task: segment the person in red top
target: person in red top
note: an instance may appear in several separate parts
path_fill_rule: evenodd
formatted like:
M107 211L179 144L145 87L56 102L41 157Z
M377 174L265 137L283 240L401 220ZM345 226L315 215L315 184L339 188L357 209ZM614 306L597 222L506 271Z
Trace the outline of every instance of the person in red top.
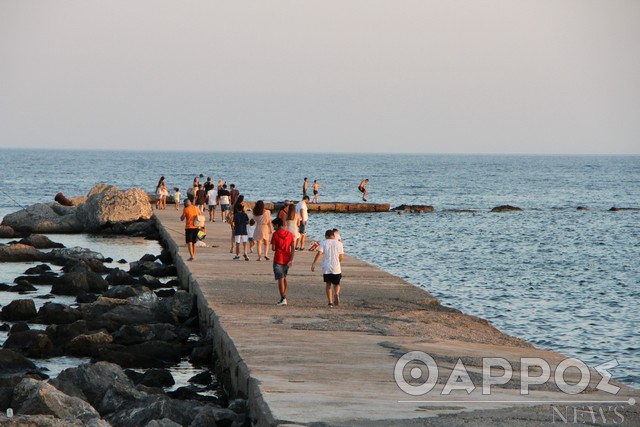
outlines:
M199 228L194 225L194 222L197 216L201 214L200 210L195 206L192 203L188 198L184 202L184 208L180 219L182 221L186 220L185 225L185 238L188 248L190 256L189 261L195 260L197 236Z
M287 306L286 294L288 285L287 280L288 269L292 264L294 256L295 239L292 233L283 227L283 222L279 217L272 221L274 232L271 239L271 243L274 254L273 265L275 280L277 280L281 299L276 305L281 306Z

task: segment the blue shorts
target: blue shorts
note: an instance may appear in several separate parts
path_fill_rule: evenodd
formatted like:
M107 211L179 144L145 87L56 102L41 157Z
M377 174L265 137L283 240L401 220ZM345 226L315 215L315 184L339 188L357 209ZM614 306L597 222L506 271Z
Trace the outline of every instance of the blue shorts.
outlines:
M279 280L287 277L288 269L289 268L287 264L279 264L273 263L273 270L274 272L275 280Z
M305 234L306 226L306 224L301 222L299 226L299 230L300 234Z
M220 207L222 212L225 212L230 210L230 205L228 204L221 204Z

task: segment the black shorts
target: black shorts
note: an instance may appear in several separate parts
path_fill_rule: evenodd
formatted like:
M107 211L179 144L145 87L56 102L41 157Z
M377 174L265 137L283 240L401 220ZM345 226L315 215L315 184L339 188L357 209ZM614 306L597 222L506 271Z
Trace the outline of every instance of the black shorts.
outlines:
M359 188L358 186L359 191L363 193L365 192L365 188L360 186Z
M189 228L185 229L185 241L187 244L191 243L195 244L197 241L197 236L199 229L200 228Z
M318 190L313 190L313 194L316 195L318 194Z
M340 283L341 278L342 274L323 274L323 279L325 283L330 283L334 285L339 285Z
M301 222L299 226L299 233L301 234L305 234L306 228L306 224L305 224Z

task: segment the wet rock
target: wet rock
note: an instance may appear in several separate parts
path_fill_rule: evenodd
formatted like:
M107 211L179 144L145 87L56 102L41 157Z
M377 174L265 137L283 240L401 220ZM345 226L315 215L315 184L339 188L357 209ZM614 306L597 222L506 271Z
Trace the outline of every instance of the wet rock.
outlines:
M625 211L636 211L640 210L640 208L625 208L617 207L613 207L608 210L612 212Z
M53 234L76 233L82 232L84 228L82 222L78 220L75 208L67 208L57 205L55 210L53 203L49 204L39 203L5 216L2 221L2 225L10 226L13 229L25 234L30 233Z
M434 211L434 210L433 206L427 205L408 205L404 204L391 209L393 211L399 211L422 212L430 212Z
M51 325L46 329L46 333L57 349L64 349L71 340L80 335L89 333L89 328L87 322L82 319L71 324L57 324Z
M208 385L212 382L213 378L210 372L202 372L200 373L195 375L188 380L189 383L191 383L203 385Z
M114 268L116 269L111 270L107 276L106 280L111 286L122 285L133 285L138 283L136 279L128 273L118 268Z
M113 342L113 337L107 331L99 331L92 333L79 335L72 339L66 346L66 352L71 355L81 357L91 356L97 350Z
M121 426L133 426L131 425L143 426L154 420L163 419L169 419L182 426L190 426L204 404L198 402L190 401L184 401L171 399L165 396L157 395L155 396L150 396L140 401L129 405L130 406L107 416L106 420L116 427ZM208 426L216 425L218 424L208 424Z
M228 407L228 409L238 414L244 414L248 413L248 404L247 400L241 399L235 399L231 401L230 400Z
M587 211L590 210L586 207L582 206L578 206L576 209L579 211Z
M80 304L89 304L95 302L99 297L99 295L91 293L85 293L83 292L76 297L76 302Z
M21 244L33 246L37 249L45 249L60 248L64 248L64 245L59 243L54 242L46 236L38 234L32 234L27 237L20 240L19 243Z
M17 413L22 414L28 414L51 415L64 420L80 420L84 422L94 419L99 419L100 415L92 406L83 400L76 397L72 397L65 394L57 389L52 385L42 381L38 381L30 378L24 378L17 386L13 393L12 406Z
M0 246L0 262L45 262L49 261L53 258L51 254L39 251L39 250L31 246L20 244L13 244L8 246Z
M193 364L200 365L207 365L212 363L213 359L213 348L212 344L207 344L209 345L199 346L195 347L189 357L189 361Z
M142 256L139 261L142 262L155 262L156 258L156 256L152 254L146 254Z
M122 264L127 264L128 262L124 259L119 259L121 260L117 261L117 263Z
M125 368L138 368L142 369L153 368L164 368L169 367L171 363L167 362L156 357L152 354L132 351L131 347L114 344L100 348L100 351L93 354L93 359L113 363Z
M102 414L113 411L120 406L137 399L142 398L146 395L136 390L134 384L127 376L120 366L106 362L98 362L93 364L84 364L77 367L64 370L54 379L50 381L56 387L67 394L79 397L87 401Z
M176 290L174 289L161 289L156 291L155 292L156 296L160 298L165 298L172 297L176 294Z
M86 274L80 273L66 273L58 278L52 286L51 293L55 295L67 295L76 296L90 291Z
M104 297L120 299L126 299L140 296L146 293L150 292L150 289L142 286L132 286L116 285L111 287L103 293Z
M51 285L57 280L58 276L57 274L49 272L37 275L25 276L16 277L13 282L18 283L21 281L25 281L30 284L47 285Z
M34 330L28 330L21 332L11 333L3 345L4 348L16 351L28 357L35 358L48 358L56 355L55 349L53 344L46 332Z
M67 248L55 249L51 250L51 254L54 258L66 260L68 259L89 260L97 260L101 262L104 261L104 256L99 253L86 248L78 247Z
M3 320L10 321L18 321L23 320L28 321L36 317L37 314L33 300L29 299L20 299L12 301L7 305L3 307L0 316Z
M96 231L106 226L133 222L150 219L153 213L148 196L142 189L136 188L122 191L115 187L103 185L99 188L96 186L90 191L86 202L77 208L77 217L84 224L87 231L93 230Z
M190 427L205 427L213 425L223 427L230 427L241 417L230 409L223 408L219 408L212 406L206 406L198 413Z
M37 317L33 322L43 324L71 324L81 319L82 313L78 309L70 307L66 305L53 302L47 302L38 310Z
M29 275L40 275L45 274L51 272L51 267L47 264L40 264L40 265L27 269L24 274Z
M177 423L167 418L164 418L160 420L153 420L148 423L147 423L145 427L182 427Z
M165 287L165 285L161 283L159 279L155 277L148 275L142 275L144 276L140 277L139 282L147 288L155 290L155 289L159 289Z
M145 221L140 221L127 224L124 228L123 234L134 236L144 237L151 236L157 236L157 230L152 221L147 220ZM157 240L157 237L154 239Z
M166 265L158 263L145 261L137 261L130 264L130 268L129 273L133 276L139 276L148 275L156 277L168 277L177 275L177 270L175 266L171 265Z
M9 349L0 349L0 376L5 376L12 374L22 373L36 371L37 369L36 365L31 361L21 354Z
M14 229L12 227L4 225L0 225L0 238L12 238L16 237L16 233Z
M140 344L144 342L156 340L170 342L178 342L185 343L189 340L190 332L188 329L165 323L158 323L154 324L134 325L122 325L113 335L116 343L126 345Z
M180 323L185 321L195 313L196 309L196 300L194 295L180 289L173 297L161 299L159 305L160 310L159 317L166 319L165 315L169 315L170 323Z
M156 258L165 265L171 265L173 264L173 260L171 254L169 250L165 248L163 248L160 255Z
M29 324L23 321L21 321L19 322L14 323L14 325L10 327L10 334L27 331L30 330Z
M139 383L145 386L150 387L155 387L159 388L170 387L174 385L175 381L170 371L166 369L148 369L144 374L140 382Z
M495 207L490 211L493 212L504 212L519 211L523 211L521 208L512 206L510 205L503 205Z
M13 292L24 293L37 291L37 288L32 285L29 281L25 280L19 280L15 286L11 286L6 289L5 290L9 292Z

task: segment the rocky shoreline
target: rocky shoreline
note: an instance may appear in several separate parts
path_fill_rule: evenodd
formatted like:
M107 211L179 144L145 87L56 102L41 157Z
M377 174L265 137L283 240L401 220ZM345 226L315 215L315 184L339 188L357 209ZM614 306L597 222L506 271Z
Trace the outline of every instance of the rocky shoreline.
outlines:
M251 424L245 399L230 400L223 387L213 376L212 338L199 336L199 321L194 296L179 288L176 268L167 250L158 255L148 254L131 264L128 271L104 265L110 260L97 253L81 248L66 248L35 232L65 229L80 232L120 233L155 238L159 235L152 221L148 198L135 196L143 190L121 191L108 186L92 190L84 203L76 207L64 207L65 214L56 219L45 219L39 213L57 210L60 206L39 204L5 217L6 223L23 239L0 246L0 262L22 262L41 263L15 278L14 284L0 284L0 291L25 295L0 308L0 328L10 334L0 350L0 424L5 425L79 426L84 425L107 426L247 426ZM59 356L90 357L90 363L67 369L52 379L37 365L37 361ZM169 368L185 360L205 370L191 379L188 385L169 392L164 390L175 383ZM51 294L76 297L76 304L68 305L50 301L37 310L33 300L27 296L40 285L52 285ZM60 273L53 272L51 265L62 266ZM127 203L118 203L122 196L128 199Z

